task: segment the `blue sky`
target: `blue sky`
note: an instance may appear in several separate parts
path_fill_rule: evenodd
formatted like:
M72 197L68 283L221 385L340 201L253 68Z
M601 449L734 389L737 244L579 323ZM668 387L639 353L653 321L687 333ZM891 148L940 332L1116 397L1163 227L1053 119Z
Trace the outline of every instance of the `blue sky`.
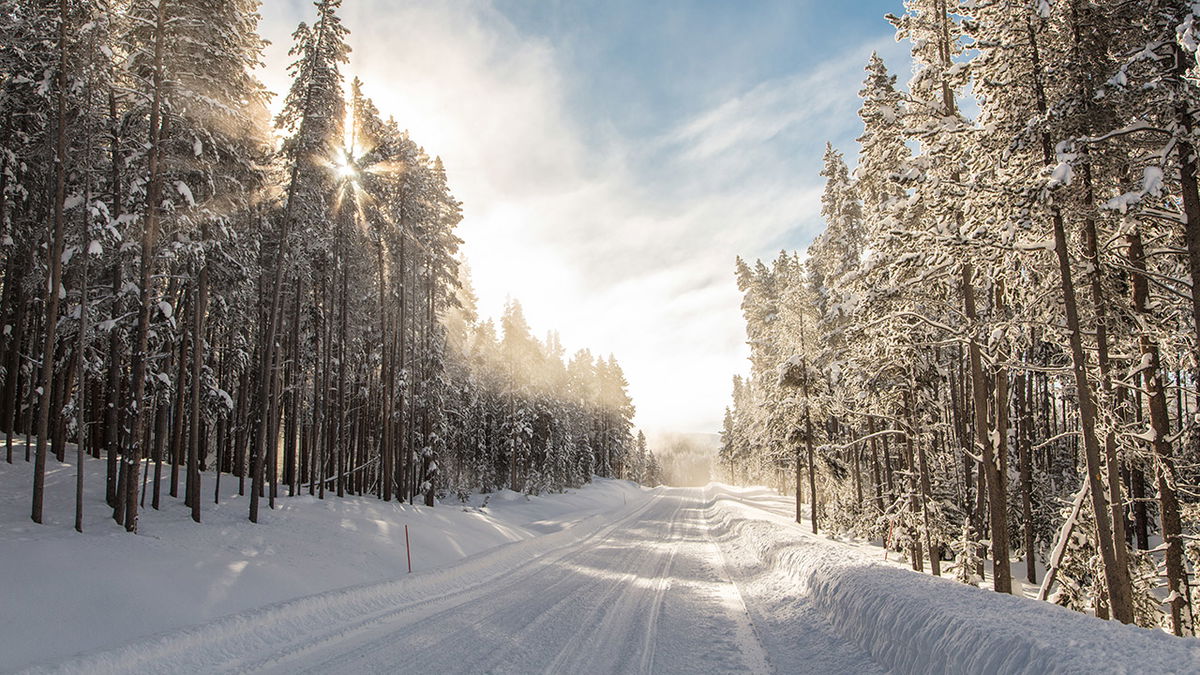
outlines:
M731 2L727 0L657 2L618 0L603 2L501 0L495 5L521 32L550 40L570 71L583 76L570 82L574 111L584 119L596 117L611 121L620 132L633 135L652 134L741 92L750 85L804 71L825 54L835 54L848 46L893 35L882 15L897 8L895 0L864 0L847 3L805 0Z
M566 346L615 354L626 370L641 425L649 431L717 431L734 372L745 372L747 353L733 269L734 257L773 257L780 248L804 248L819 230L820 159L827 140L854 158L860 125L855 112L866 58L877 49L904 83L908 76L907 48L896 43L883 14L902 11L900 0L815 1L457 0L438 3L395 0L346 0L342 13L354 50L348 74L363 77L366 92L433 154L441 155L465 213L461 234L483 312L496 315L508 296L520 299L535 330L558 329ZM312 13L307 0L272 0L263 6L263 34L273 42L262 77L277 93L286 89L286 53L295 24Z

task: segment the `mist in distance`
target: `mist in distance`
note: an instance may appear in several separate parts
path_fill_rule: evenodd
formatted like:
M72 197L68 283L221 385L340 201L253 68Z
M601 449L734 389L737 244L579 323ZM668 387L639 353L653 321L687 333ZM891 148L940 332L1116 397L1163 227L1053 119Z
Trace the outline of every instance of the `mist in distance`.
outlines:
M713 480L713 470L720 447L720 438L718 434L693 433L660 433L649 438L649 446L660 464L664 482L668 485L680 487L691 487L704 486Z

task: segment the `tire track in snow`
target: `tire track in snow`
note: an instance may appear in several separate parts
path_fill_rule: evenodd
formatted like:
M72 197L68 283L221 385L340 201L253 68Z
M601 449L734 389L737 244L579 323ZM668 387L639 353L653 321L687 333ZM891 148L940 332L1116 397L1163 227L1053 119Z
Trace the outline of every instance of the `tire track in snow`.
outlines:
M680 544L676 541L672 545L668 560L665 566L665 572L659 576L650 615L647 620L647 626L645 638L643 642L643 653L641 663L641 672L646 673L653 672L654 661L658 631L658 625L666 595L672 585L672 578L671 573ZM682 507L682 503L673 515L671 523L671 534L674 534L678 521L678 514Z
M314 672L353 672L386 662L401 662L408 671L436 670L453 660L455 669L488 672L512 670L504 665L521 660L519 653L530 636L595 586L601 594L592 611L599 612L622 592L626 577L617 583L598 577L586 577L583 582L565 567L582 551L602 545L621 532L621 527L613 527L600 536L581 540L562 556L534 561L522 568L521 574L497 580L488 591L485 603L463 598L431 615L400 617L396 623L381 622L366 629L375 639L364 644L359 639L350 644L338 644L325 661L302 665L303 670ZM501 643L500 647L490 651L481 648L488 639ZM534 578L554 573L558 577L546 585ZM404 641L401 649L390 636L403 633ZM477 647L464 654L461 649L468 644ZM530 585L537 587L538 594L528 594ZM636 550L629 549L626 557L638 554Z
M285 671L292 672L297 668L304 672L333 669L344 669L347 658L341 648L377 633L443 617L494 592L495 587L514 586L536 574L540 566L564 557L593 540L604 540L630 522L638 519L661 499L661 495L656 495L645 504L624 517L580 538L541 554L525 563L437 598L410 603L382 611L316 635L306 635L265 658L249 663L231 663L225 672ZM310 663L301 658L307 654L318 653L324 647L335 653L316 663ZM371 649L373 654L388 645L380 643Z
M384 582L371 583L290 600L231 615L201 625L169 631L114 648L95 651L35 667L30 672L122 673L160 669L167 663L174 672L238 672L266 668L352 636L373 624L407 612L428 611L453 598L476 598L488 593L488 585L528 569L530 562L567 554L576 549L581 541L604 536L637 519L663 497L659 493L610 521L597 514L555 533L493 549L467 559L454 566Z
M669 574L677 545L673 543L669 555L648 574L641 574L641 569L627 573L620 581L614 580L611 587L620 602L613 605L601 603L591 616L601 615L600 625L593 632L576 634L572 640L561 649L555 659L544 671L548 673L567 672L586 672L590 665L593 669L597 657L603 646L619 640L622 625L629 633L637 623L635 609L645 596L638 583L638 579L653 579L655 583L655 592L651 599L651 610L647 617L646 633L641 645L640 672L650 672L647 667L647 659L651 664L656 632L656 613L669 586ZM679 513L682 507L681 503L672 510L667 522L666 542L675 542L679 539L676 533ZM638 554L648 562L653 562L653 556L647 553L651 550L642 546Z
M695 508L702 514L704 535L719 564L719 573L726 583L727 600L735 605L735 623L736 639L744 657L748 671L755 673L769 673L774 672L762 643L757 634L744 597L730 572L728 562L722 550L712 534L711 524L701 507L698 499Z

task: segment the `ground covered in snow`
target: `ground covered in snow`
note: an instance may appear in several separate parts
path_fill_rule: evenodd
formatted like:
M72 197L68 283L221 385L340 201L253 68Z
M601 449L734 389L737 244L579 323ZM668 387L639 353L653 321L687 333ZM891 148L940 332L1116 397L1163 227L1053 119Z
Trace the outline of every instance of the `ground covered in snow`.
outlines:
M409 526L414 577L509 543L540 537L601 513L613 513L649 498L645 490L624 481L601 481L569 494L529 497L509 491L473 497L470 506L453 501L431 509L370 498L279 498L274 512L263 499L259 526L247 521L248 496L238 496L237 478L223 475L221 505L212 504L213 475L204 475L203 525L194 524L181 499L169 498L164 477L160 512L149 509L150 495L140 516L140 534L131 536L110 519L103 493L104 461L86 459L85 533L74 532L75 466L48 459L44 526L28 519L32 464L23 462L24 447L17 443L13 465L0 461L0 673L118 644L286 600L407 575L405 525Z
M206 503L205 525L194 525L178 501L142 520L142 535L130 536L103 518L102 495L89 495L89 528L83 536L71 531L73 468L51 464L48 525L37 527L27 520L28 464L0 465L0 671L27 669L56 672L672 672L1200 672L1200 644L1152 631L1106 622L1032 600L1006 596L911 572L862 548L812 535L791 521L791 501L764 490L723 487L645 489L619 481L600 481L573 494L528 498L510 493L491 496L487 506L409 507L363 499L287 499L257 527L244 521L245 499L229 495L217 509ZM412 532L414 573L406 574L403 525Z

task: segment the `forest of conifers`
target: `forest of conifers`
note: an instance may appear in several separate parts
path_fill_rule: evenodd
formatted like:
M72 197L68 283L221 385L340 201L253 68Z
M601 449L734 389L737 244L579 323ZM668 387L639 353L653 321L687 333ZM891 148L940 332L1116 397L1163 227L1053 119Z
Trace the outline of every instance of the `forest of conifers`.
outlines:
M267 110L271 95L255 77L265 44L257 32L259 0L8 0L0 4L0 268L3 274L0 313L0 420L7 462L30 462L32 519L42 522L47 461L77 462L81 497L85 454L106 459L106 498L116 520L136 532L139 511L181 496L198 523L206 500L220 496L220 480L236 480L257 523L261 501L298 493L376 495L383 500L445 497L504 488L533 493L582 485L596 475L652 481L658 468L632 427L633 408L619 364L583 350L568 359L556 335L536 339L514 300L497 324L478 317L455 230L462 217L440 159L430 157L394 120L384 120L355 79L346 92L341 71L350 57L337 0L318 0L313 20L294 31L290 88L275 119ZM77 497L76 529L83 527L83 502Z
M870 58L863 87L857 167L851 170L833 147L825 154L824 230L804 255L783 252L774 262L737 265L751 352L752 374L736 379L724 427L720 466L732 482L777 484L812 506L812 529L879 540L907 557L913 567L976 584L995 560L994 590L1013 592L1011 566L1060 605L1192 636L1198 585L1188 578L1200 565L1200 433L1197 381L1200 323L1200 199L1196 153L1200 26L1193 3L1180 0L908 0L903 15L888 17L912 51L913 79L901 89L878 56Z

